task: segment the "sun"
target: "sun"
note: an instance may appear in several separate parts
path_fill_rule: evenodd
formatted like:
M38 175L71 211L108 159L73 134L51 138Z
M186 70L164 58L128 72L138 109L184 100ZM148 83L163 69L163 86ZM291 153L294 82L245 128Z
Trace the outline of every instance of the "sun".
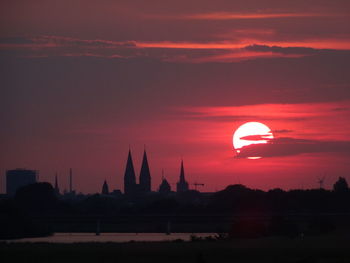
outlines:
M274 138L270 128L264 124L259 122L247 122L242 125L234 132L233 137L233 146L237 153L240 153L240 151L242 147L254 144L259 144L266 143L270 140ZM259 158L260 157L249 157L253 159Z

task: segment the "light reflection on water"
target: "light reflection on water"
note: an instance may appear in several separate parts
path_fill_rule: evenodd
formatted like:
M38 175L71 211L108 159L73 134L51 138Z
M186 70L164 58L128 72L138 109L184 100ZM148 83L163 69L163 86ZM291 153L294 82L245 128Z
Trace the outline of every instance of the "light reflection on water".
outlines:
M94 233L57 233L53 235L48 237L27 238L12 240L8 240L8 242L39 242L62 243L89 242L119 242L142 241L147 241L151 242L162 241L170 241L180 239L187 241L191 240L191 235L195 235L197 237L202 237L215 236L215 233L172 233L169 235L162 233L101 233L99 236Z

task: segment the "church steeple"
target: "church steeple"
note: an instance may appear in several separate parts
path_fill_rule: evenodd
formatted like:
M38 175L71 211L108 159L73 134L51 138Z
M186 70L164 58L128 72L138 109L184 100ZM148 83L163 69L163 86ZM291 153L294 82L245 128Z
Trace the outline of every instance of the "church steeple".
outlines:
M180 177L180 182L183 182L181 183L185 182L185 175L184 171L183 160L181 162Z
M135 194L136 190L136 179L133 162L130 149L129 150L128 157L125 171L124 178L124 193L127 194Z
M109 194L109 190L108 185L106 181L107 180L105 180L102 187L102 192L100 192L104 195L108 195Z
M186 182L185 178L185 174L184 170L183 159L181 162L180 175L179 182L177 184L177 192L181 192L188 191L189 189L188 183Z
M146 150L144 150L143 158L142 163L139 180L140 184L140 191L143 192L150 192L151 190L151 178L150 171L147 158Z

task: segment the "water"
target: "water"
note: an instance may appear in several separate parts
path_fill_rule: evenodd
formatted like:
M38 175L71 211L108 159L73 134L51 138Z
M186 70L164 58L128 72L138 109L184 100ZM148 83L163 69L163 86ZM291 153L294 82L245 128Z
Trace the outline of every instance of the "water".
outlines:
M150 242L165 241L170 241L180 239L187 241L191 240L191 235L195 235L197 237L203 237L214 236L216 233L173 233L169 235L162 233L102 233L98 236L94 233L57 233L53 235L48 237L26 238L11 240L7 240L7 242L31 242L33 243L38 242L61 243L89 242L115 242L146 241Z

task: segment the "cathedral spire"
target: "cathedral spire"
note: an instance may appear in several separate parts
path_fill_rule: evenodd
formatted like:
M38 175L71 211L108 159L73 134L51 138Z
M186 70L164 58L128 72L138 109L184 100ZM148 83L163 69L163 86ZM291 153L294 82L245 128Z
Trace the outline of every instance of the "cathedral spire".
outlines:
M180 182L183 182L181 183L185 182L185 175L184 171L183 160L181 160L181 164L180 175Z
M151 190L151 178L146 151L144 148L144 150L142 164L141 168L139 182L140 180L140 191L143 192L150 192Z
M180 173L179 182L177 184L177 192L184 192L189 190L189 187L187 181L185 179L185 174L184 169L183 160L181 160L181 164Z
M133 162L130 148L129 150L128 157L125 171L124 178L124 190L125 194L134 194L136 191L136 179Z

